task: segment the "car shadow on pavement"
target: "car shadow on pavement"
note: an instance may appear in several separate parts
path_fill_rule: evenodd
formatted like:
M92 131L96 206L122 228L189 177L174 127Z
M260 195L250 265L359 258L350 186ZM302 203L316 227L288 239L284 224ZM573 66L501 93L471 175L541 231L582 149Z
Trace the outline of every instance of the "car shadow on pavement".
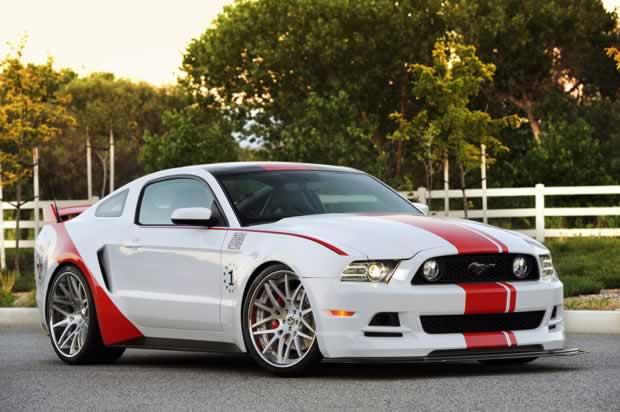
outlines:
M529 374L560 372L572 372L581 368L573 366L551 365L543 363L535 363L523 365L484 365L477 362L449 362L451 363L397 364L322 364L315 372L315 376L326 379L335 378L354 377L358 379L370 379L374 380L381 379L395 379L441 377L482 376Z
M572 372L583 368L583 366L550 364L547 360L540 360L530 364L501 366L497 365L485 365L475 362L450 363L398 364L391 364L321 363L305 376L314 378L335 379L346 377L360 379L395 379L439 377L484 376L549 373L558 372ZM136 351L128 353L113 365L108 366L118 368L129 367L134 368L173 369L178 372L185 370L195 372L199 370L225 372L240 372L250 375L270 375L262 370L246 355L231 355L164 351Z

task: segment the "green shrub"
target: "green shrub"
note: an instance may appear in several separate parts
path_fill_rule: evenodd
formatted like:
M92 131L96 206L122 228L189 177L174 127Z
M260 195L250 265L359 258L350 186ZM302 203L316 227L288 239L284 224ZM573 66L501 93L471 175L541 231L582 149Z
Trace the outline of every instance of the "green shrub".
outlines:
M584 277L574 276L562 276L561 279L564 284L564 296L567 297L580 295L585 294L595 294L601 292L599 291L605 287L604 283L598 280L593 279Z
M35 286L34 272L22 272L18 277L15 284L14 288L14 292L25 292L33 290Z
M614 238L571 238L547 240L546 245L552 252L554 263L561 279L565 285L565 296L573 296L581 294L596 293L605 288L620 288L620 239Z
M0 288L0 307L9 307L13 306L14 300L15 300L13 295L4 291Z
M24 248L19 251L20 261L20 273L16 280L14 288L14 292L26 292L35 288L34 271L34 265L33 248ZM14 270L14 258L16 251L12 248L10 249L6 249L6 257L7 269Z

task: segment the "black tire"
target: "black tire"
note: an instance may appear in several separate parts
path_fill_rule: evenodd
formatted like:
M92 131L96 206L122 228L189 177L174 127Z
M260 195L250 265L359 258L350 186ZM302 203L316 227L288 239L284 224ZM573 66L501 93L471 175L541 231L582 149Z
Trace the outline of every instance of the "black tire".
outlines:
M529 358L521 358L501 359L481 360L480 363L487 365L503 365L507 366L512 365L520 365L529 363L534 361L539 358L533 357Z
M108 347L104 345L100 332L95 306L91 291L87 280L80 270L76 267L71 265L60 269L51 281L46 301L46 321L51 343L54 350L60 359L66 363L73 365L112 363L122 356L126 348L118 347ZM86 337L81 348L75 354L68 356L59 349L54 338L54 332L51 327L52 311L52 296L58 283L64 276L71 274L80 280L85 291L88 302L88 316Z
M275 264L266 268L255 277L251 282L244 299L242 311L242 329L244 341L246 349L255 362L262 368L272 373L280 376L291 377L305 375L310 371L321 361L322 357L316 337L303 358L293 365L277 366L266 361L258 351L250 334L249 322L252 299L257 290L262 284L264 279L275 272L282 271L287 271L294 274L291 269L284 265L280 264Z

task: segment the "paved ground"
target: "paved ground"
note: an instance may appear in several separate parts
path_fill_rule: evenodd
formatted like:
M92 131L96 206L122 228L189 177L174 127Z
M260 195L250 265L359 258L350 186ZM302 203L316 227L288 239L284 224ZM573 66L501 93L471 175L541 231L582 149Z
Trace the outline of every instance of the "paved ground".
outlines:
M277 378L263 373L246 358L188 353L129 350L115 365L71 367L59 362L46 337L36 330L0 329L0 410L8 411L29 410L265 410L342 410L346 409L437 410L620 410L620 336L572 335L569 342L592 352L582 356L541 360L526 366L504 368L483 366L476 363L396 366L324 365L311 377L292 379Z

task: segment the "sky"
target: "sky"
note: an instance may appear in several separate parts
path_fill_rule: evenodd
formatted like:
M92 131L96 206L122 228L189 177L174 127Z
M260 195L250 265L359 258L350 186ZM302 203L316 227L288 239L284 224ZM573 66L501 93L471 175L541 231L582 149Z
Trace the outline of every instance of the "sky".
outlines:
M113 72L118 76L138 80L144 80L157 85L173 84L180 73L179 68L183 52L190 40L204 32L211 22L230 0L0 0L0 56L5 56L10 49L6 42L17 43L24 34L29 36L24 59L39 63L45 62L48 56L54 56L56 68L68 67L83 75L92 72ZM611 10L620 6L620 0L602 0L606 7Z
M48 56L53 56L56 68L68 67L82 74L103 71L136 80L144 80L158 85L174 83L178 75L183 52L190 40L201 35L226 4L231 4L231 0L26 0L0 0L0 56L5 56L10 49L6 42L17 43L25 33L28 37L24 60L40 63L45 62Z

